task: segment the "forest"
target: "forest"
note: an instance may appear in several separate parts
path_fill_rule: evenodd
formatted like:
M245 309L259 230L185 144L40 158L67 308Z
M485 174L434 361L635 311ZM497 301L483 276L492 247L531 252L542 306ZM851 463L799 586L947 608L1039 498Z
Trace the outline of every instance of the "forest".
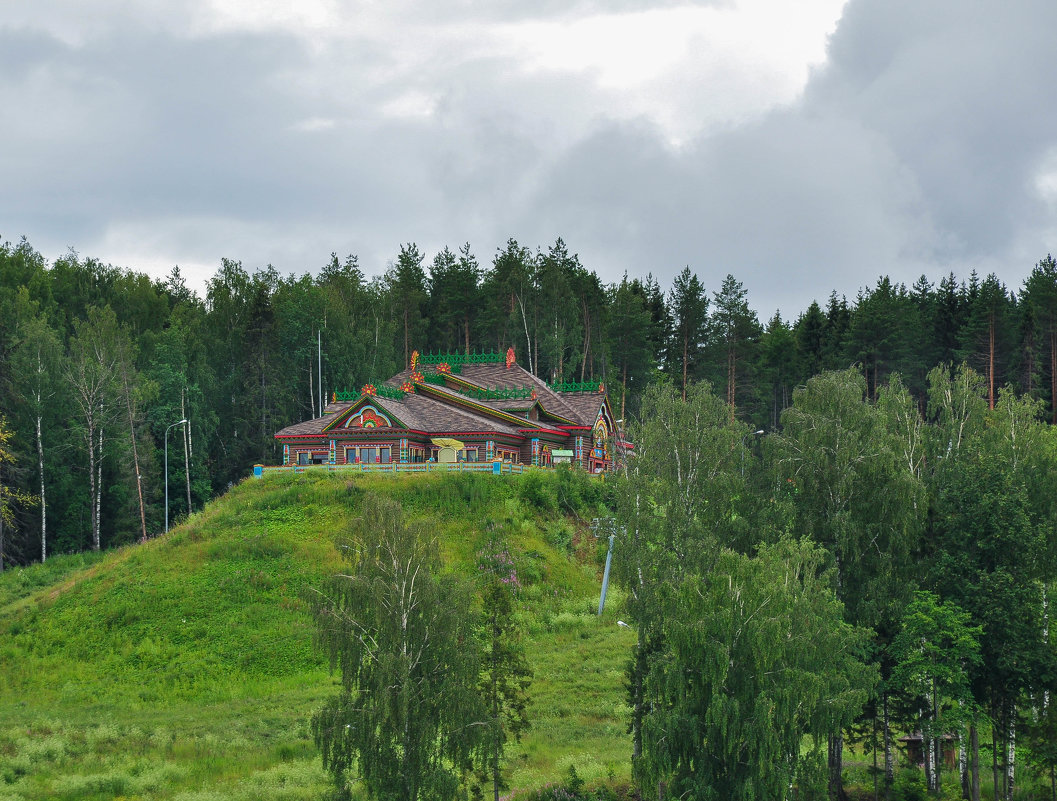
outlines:
M966 366L939 365L927 374L924 407L897 374L872 392L859 368L821 372L795 389L778 431L764 433L731 416L728 402L706 382L690 385L685 400L673 382L651 384L644 394L641 419L631 425L637 455L612 483L621 558L616 564L618 582L627 590L627 615L638 636L626 679L633 713L633 772L641 788L668 787L665 797L762 799L791 797L845 798L846 757L871 766L872 780L858 783L855 798L966 798L1053 798L1057 793L1057 717L1050 697L1057 688L1057 653L1049 636L1052 587L1057 574L1057 429L1040 420L1041 402L1004 386L991 407L988 377Z
M428 256L414 244L401 245L386 269L370 277L353 254L299 275L282 275L270 266L254 270L224 258L201 296L189 288L177 267L162 281L70 252L50 263L25 240L0 248L0 566L41 561L51 554L110 547L157 535L166 526L165 471L168 464L168 520L179 520L247 475L254 463L276 463L275 430L317 414L323 397L387 378L407 365L411 352L516 351L519 362L548 381L603 380L620 419L635 420L646 387L666 375L684 398L688 388L705 380L722 396L733 417L753 430L779 431L796 388L821 371L857 366L873 399L896 373L924 413L928 372L938 364L967 364L983 377L985 403L994 409L1003 387L1036 401L1046 421L1057 422L1057 264L1049 255L1027 270L1021 287L1006 287L994 275L919 279L911 288L882 277L850 299L839 291L803 310L761 321L735 276L704 280L687 266L664 288L651 274L607 284L560 240L534 250L512 239L480 260L468 244Z

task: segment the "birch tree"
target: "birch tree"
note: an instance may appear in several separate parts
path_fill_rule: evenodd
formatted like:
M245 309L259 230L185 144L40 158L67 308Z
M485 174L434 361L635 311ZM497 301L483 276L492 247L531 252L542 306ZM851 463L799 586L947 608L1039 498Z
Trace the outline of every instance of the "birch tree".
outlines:
M20 324L17 337L18 344L11 361L12 373L16 382L18 395L32 423L37 458L40 516L40 557L42 562L46 561L48 549L47 526L47 498L45 476L45 422L52 404L52 399L57 391L56 382L61 356L61 346L55 332L43 317L31 317ZM50 425L47 432L50 438L52 431Z
M823 568L826 553L808 541L783 540L774 546L762 546L756 558L725 550L718 555L713 571L688 577L663 589L663 657L652 661L647 681L647 709L643 725L643 772L650 785L664 786L663 797L724 801L770 801L818 796L825 788L825 744L829 735L852 723L877 681L877 670L860 659L869 633L847 624Z
M885 409L867 401L867 382L857 370L822 373L794 392L793 405L782 414L783 432L768 439L780 486L790 486L797 533L810 537L826 549L831 556L837 595L844 604L847 621L879 630L898 609L900 596L905 594L910 551L925 518L924 486L906 466L908 459L905 446L891 432L899 428L898 421L886 419ZM830 798L842 795L841 776L843 737L837 732L830 743Z
M69 355L64 368L65 379L72 391L72 395L79 414L79 428L85 445L88 463L91 518L91 546L95 551L101 548L100 513L101 506L103 449L108 428L115 414L114 401L119 355L117 344L119 329L113 310L108 306L101 309L95 307L89 308L86 321L77 320L74 324L74 335L69 344Z
M925 759L927 784L930 790L939 794L942 788L943 738L952 731L963 731L968 723L975 718L970 683L970 669L980 664L980 641L982 626L972 626L971 615L953 603L943 602L932 592L918 592L904 613L901 629L892 646L896 667L893 673L893 681L907 692L919 710L917 724L921 732Z
M487 724L477 691L480 664L467 592L451 576L438 576L440 565L435 541L424 531L407 527L396 503L369 494L364 501L361 518L353 525L350 541L342 545L350 571L331 578L312 602L317 641L341 676L340 690L312 718L313 736L322 753L324 767L331 773L340 792L345 791L351 778L357 773L370 799L438 800L454 798L463 772L483 737Z
M522 732L529 728L527 691L531 682L532 672L526 659L519 626L515 617L515 594L518 584L517 574L508 551L493 540L491 551L480 566L485 572L485 583L482 594L482 667L479 690L487 715L488 726L480 756L481 772L492 787L493 801L499 801L501 790L507 787L502 771L501 760L507 743L511 737L520 742Z
M632 708L633 766L640 781L643 753L642 727L646 709L647 680L652 662L664 655L664 612L660 599L664 586L686 575L707 575L723 545L746 542L755 532L746 505L745 479L741 469L748 426L730 419L728 408L707 383L691 384L683 401L680 388L669 382L648 386L643 401L640 421L632 426L630 436L636 444L636 458L629 461L615 491L622 558L615 563L616 578L627 589L627 617L636 624L638 640L628 667L629 698Z

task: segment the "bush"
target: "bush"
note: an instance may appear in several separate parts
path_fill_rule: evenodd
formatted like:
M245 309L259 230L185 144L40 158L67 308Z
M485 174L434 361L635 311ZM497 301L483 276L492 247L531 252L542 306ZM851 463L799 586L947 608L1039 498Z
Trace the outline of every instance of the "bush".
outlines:
M553 513L557 508L557 502L554 492L553 482L548 480L547 476L537 471L529 471L521 476L518 489L519 497L527 504L544 513Z
M892 798L896 801L926 801L928 794L923 772L913 768L907 768L899 771L895 777Z

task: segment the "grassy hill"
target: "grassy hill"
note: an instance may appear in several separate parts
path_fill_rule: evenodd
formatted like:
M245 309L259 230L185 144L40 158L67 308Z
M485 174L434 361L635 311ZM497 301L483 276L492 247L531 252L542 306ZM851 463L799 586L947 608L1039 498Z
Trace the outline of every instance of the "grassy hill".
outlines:
M448 569L473 575L481 549L497 531L514 557L521 581L528 654L535 672L530 732L508 750L513 787L527 789L561 778L572 764L587 781L628 777L630 748L622 672L634 635L615 624L615 611L596 618L600 561L585 520L601 501L601 486L577 473L504 477L476 475L375 476L287 475L246 481L163 538L101 555L57 557L42 565L0 574L0 800L124 798L179 799L316 799L328 785L308 730L309 716L333 690L335 680L312 647L312 630L303 593L342 566L335 542L359 510L366 492L384 493L400 502L408 518L425 520L438 539Z

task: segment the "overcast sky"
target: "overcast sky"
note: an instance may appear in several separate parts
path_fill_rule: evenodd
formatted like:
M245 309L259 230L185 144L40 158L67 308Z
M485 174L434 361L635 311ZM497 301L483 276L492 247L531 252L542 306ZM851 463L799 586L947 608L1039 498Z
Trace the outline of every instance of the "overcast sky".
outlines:
M547 246L558 236L606 281L653 272L665 286L687 264L714 291L728 272L745 283L751 304L765 320L779 307L788 319L834 289L850 298L883 273L910 284L917 276L995 272L1015 290L1035 262L1057 247L1057 62L1053 52L1057 5L1053 0L720 0L696 3L640 0L361 0L5 0L0 19L0 238L26 238L50 260L73 248L83 255L162 277L176 264L199 292L225 256L252 269L271 263L282 273L316 271L332 253L355 253L368 276L382 272L404 242L415 241L428 254L469 241L482 264L511 236L528 247Z

